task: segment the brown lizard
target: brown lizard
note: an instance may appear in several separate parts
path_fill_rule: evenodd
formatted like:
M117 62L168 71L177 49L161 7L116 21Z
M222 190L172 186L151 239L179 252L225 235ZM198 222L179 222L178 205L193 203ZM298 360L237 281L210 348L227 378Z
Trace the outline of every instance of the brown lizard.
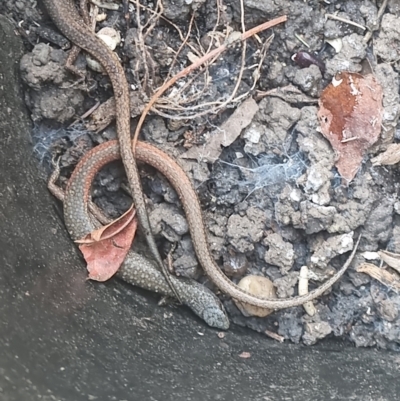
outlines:
M319 287L305 295L284 299L271 299L254 296L235 285L222 271L213 258L209 249L205 227L202 217L202 213L197 195L188 177L179 165L169 156L157 148L147 143L137 142L136 151L137 160L147 163L163 174L169 181L176 191L182 203L189 225L193 243L199 261L208 276L221 291L240 301L256 306L271 309L283 309L301 305L316 298L321 295L335 283L344 273L351 263L357 249L360 239L359 237L351 254L343 266L329 279ZM66 225L71 237L77 239L81 238L93 229L88 212L88 203L92 181L96 173L106 164L121 157L117 141L110 141L98 146L87 153L77 165L67 187L64 203L64 216Z
M121 156L132 193L140 226L144 234L152 255L160 268L179 301L180 297L171 281L169 273L161 258L154 238L151 229L138 170L131 144L130 133L130 119L129 88L124 71L115 53L108 48L105 43L96 36L87 26L77 10L72 0L42 0L51 18L61 32L73 43L86 51L98 60L108 74L112 84L116 105L116 122L118 139L120 146ZM80 0L81 7L86 7L86 0Z

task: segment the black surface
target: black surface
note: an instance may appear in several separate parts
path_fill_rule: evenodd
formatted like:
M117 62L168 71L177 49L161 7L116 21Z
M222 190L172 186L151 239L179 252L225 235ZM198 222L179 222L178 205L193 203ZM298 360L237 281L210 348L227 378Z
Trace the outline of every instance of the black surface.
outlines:
M151 294L140 292L114 280L106 284L84 282L86 275L81 259L67 236L32 157L29 139L30 124L24 113L23 97L15 80L22 48L12 28L0 16L0 243L1 259L0 282L0 401L152 400L300 400L398 400L400 395L399 354L354 348L336 343L325 342L321 346L308 348L289 344L279 344L263 336L235 329L229 330L222 339L184 308L160 308ZM238 356L244 350L252 356L246 360Z

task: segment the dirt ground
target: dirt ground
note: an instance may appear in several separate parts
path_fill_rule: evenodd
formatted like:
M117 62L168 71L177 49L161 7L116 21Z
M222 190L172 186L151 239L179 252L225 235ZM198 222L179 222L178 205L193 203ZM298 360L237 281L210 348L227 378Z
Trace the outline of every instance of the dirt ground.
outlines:
M312 286L319 286L343 264L358 234L363 234L359 249L349 270L330 293L315 302L317 313L310 317L301 306L281 311L264 318L244 317L231 300L221 296L233 322L279 339L311 345L328 336L342 337L358 346L398 350L400 346L399 296L398 273L375 257L378 250L400 253L400 209L397 165L374 165L370 160L383 151L400 136L397 126L399 116L400 4L396 1L264 1L243 0L244 14L239 1L209 0L164 0L157 3L143 1L139 13L136 2L130 3L128 24L121 6L115 10L100 9L96 30L103 27L114 27L124 40L116 49L124 66L131 89L133 126L146 103L162 83L205 53L233 37L243 24L246 30L271 19L287 14L288 21L247 40L245 47L238 41L209 65L182 79L162 97L147 120L141 134L142 139L155 144L177 159L194 182L202 204L213 256L235 283L246 273L264 276L272 280L280 297L296 296L300 267L306 264L311 271ZM6 1L0 3L0 11L15 22L17 31L25 38L26 53L19 64L26 87L26 102L32 114L34 149L44 170L49 172L51 158L60 154L64 184L80 157L90 148L115 137L115 127L111 122L109 102L82 118L88 111L113 96L108 77L89 68L94 63L81 54L75 65L86 73L84 81L64 69L70 43L58 32L36 0ZM338 71L374 73L383 90L383 119L380 139L368 150L354 179L350 182L343 180L335 166L337 156L328 141L321 135L317 118L318 98ZM212 288L197 262L184 216L175 193L161 175L144 166L143 185L149 200L150 217L161 249L166 254L174 243L173 261L176 274L200 280ZM125 181L121 164L113 164L98 175L93 192L94 200L111 216L117 216L129 207L130 199L121 186ZM394 279L390 282L355 271L364 262L377 265ZM292 61L292 55L300 51L318 54L316 63L304 68ZM339 52L328 42L341 47Z

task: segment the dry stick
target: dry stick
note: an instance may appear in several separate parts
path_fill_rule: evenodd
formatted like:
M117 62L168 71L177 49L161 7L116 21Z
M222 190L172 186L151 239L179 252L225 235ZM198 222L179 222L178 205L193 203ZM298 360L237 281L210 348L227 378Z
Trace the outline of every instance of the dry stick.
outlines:
M267 54L267 51L274 37L273 33L267 40L264 44L261 53L260 59L256 69L254 78L253 83L250 89L246 92L232 99L231 100L232 103L236 103L245 97L249 93L254 89L259 79L260 73L261 68ZM222 105L218 107L222 107L224 105Z
M169 71L168 75L166 79L167 81L170 77L170 75L179 55L183 48L186 44L190 36L194 19L195 14L193 12L189 23L188 31L182 42L180 46L176 52L173 60L169 69Z
M221 4L219 2L222 0L216 0L217 15L217 19L213 27L212 31L209 32L208 35L211 39L208 46L207 50L205 52L206 55L211 49L213 45L214 40L214 35L217 29L220 22L220 17L221 11L220 13L221 8ZM198 39L197 41L201 49L204 50L202 45L201 40Z
M210 109L204 110L193 115L190 115L190 118L197 118L206 114L215 113L223 107L229 102L236 103L245 97L254 89L256 84L258 80L260 70L267 53L267 50L275 34L272 34L266 41L263 45L259 62L257 68L255 72L255 76L251 88L246 92L232 99L232 95L227 101L223 102L214 102L204 103L200 105L190 106L183 106L179 104L173 103L171 107L172 102L168 101L165 105L158 103L157 108L153 110L153 112L165 118L178 120L187 119L188 117L187 115L183 116L171 115L161 111L163 109L171 111L182 111L195 110L209 106L215 106ZM190 80L184 87L186 87L189 83L194 81L199 74L198 74ZM205 86L202 91L201 93L205 90ZM192 102L192 99L187 100Z
M83 120L89 116L100 106L100 102L98 101L96 104L79 117L71 123L68 127L69 128L76 124L78 122Z
M133 149L135 149L139 134L145 118L159 97L179 79L189 74L203 64L213 57L223 52L228 47L228 43L221 46L195 61L195 62L178 73L167 82L163 84L160 88L150 100L142 113L135 131L133 142ZM273 20L266 22L247 31L242 34L240 40L244 41L250 37L262 31L284 22L287 21L287 16L285 15Z
M227 100L220 105L220 109L224 107L230 102L234 99L241 83L244 71L246 60L246 55L247 45L246 41L243 41L242 52L242 56L241 65L239 73L236 84L232 92ZM244 11L244 7L243 0L240 0L241 18L242 37L245 32Z
M174 97L180 100L174 102L177 108L179 106L181 110L186 110L185 104L193 103L199 99L203 99L203 95L206 91L208 87L209 83L209 76L207 68L202 68L189 79L186 82L182 87L175 92ZM203 80L202 89L194 94L190 97L184 100L185 93L188 88L191 88L193 85L201 75L203 76ZM167 109L169 104L171 104L171 100L169 97L167 103L166 101ZM161 105L158 103L157 108ZM180 99L183 99L181 104Z

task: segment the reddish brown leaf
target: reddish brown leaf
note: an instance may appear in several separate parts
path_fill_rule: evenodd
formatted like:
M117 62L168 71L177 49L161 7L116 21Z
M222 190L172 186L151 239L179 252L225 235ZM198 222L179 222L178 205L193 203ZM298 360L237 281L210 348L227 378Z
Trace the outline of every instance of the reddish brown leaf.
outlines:
M320 108L318 114L322 133L328 140L337 153L336 166L341 176L350 182L354 177L361 163L366 150L377 141L381 130L382 115L383 111L382 102L382 89L374 76L370 75L363 76L359 74L347 72L343 72L336 75L332 82L323 92L319 101Z
M117 271L124 260L129 251L136 232L137 222L134 218L135 212L132 207L127 212L118 219L110 224L92 232L83 239L75 242L82 244L79 247L87 263L87 267L89 274L88 278L97 281L105 281L112 277Z
M136 212L133 208L133 203L130 208L122 215L117 219L113 221L107 225L101 227L93 231L88 235L84 238L75 241L75 243L80 244L90 244L113 237L121 231L132 221L135 216Z

